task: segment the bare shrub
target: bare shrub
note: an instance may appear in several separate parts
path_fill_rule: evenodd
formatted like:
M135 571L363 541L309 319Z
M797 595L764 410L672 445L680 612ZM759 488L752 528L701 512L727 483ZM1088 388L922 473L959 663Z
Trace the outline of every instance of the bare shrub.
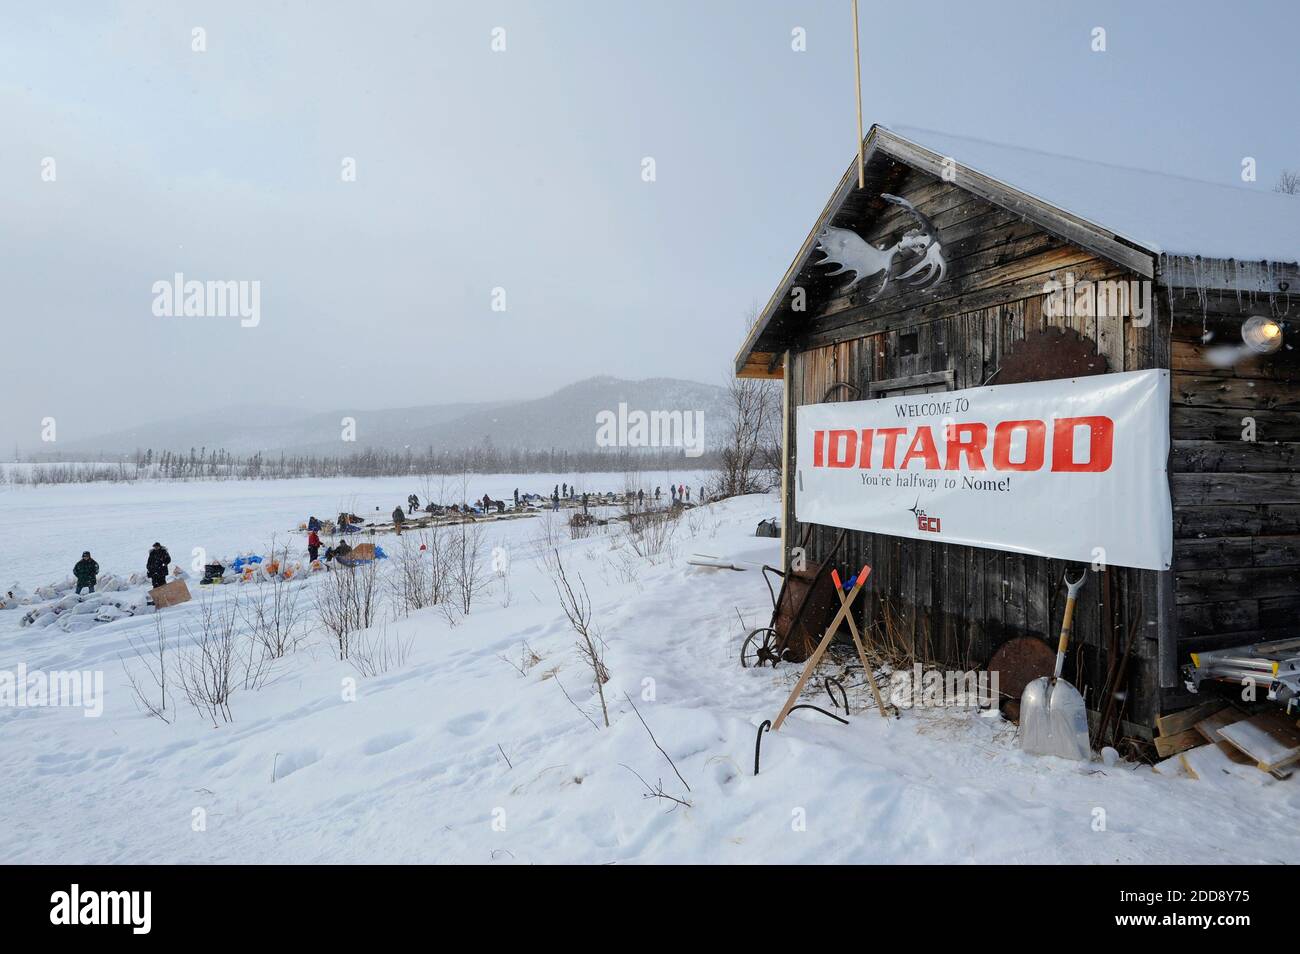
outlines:
M451 600L438 605L446 622L451 629L457 626L463 620L463 615L460 611L457 603Z
M387 626L381 626L378 631L372 630L357 631L352 637L348 661L362 677L370 677L382 674L405 665L413 647L414 637L401 638L390 633Z
M522 676L527 676L530 670L539 664L543 658L525 639L520 647L518 663L504 654L499 654L498 658L502 659Z
M604 642L594 625L591 603L585 583L580 574L576 574L578 585L576 590L570 581L559 550L555 549L548 555L547 565L560 600L561 607L572 629L579 638L575 645L583 662L592 672L594 684L598 694L605 726L610 727L609 718L603 688L610 676L603 659Z
M458 611L463 615L468 615L473 604L491 582L485 562L484 527L477 523L466 521L451 528L449 552L449 574L451 582L452 598Z
M662 779L657 779L656 786L651 786L642 776L629 766L620 762L641 781L644 788L643 798L659 798L674 803L674 807L679 804L691 808L691 802L686 799L684 795L678 796L671 795L664 791ZM679 770L669 754L658 741L650 727L629 695L625 692L625 698L642 724L654 745L670 766L688 793L691 792L691 787Z
M563 536L561 519L557 513L548 511L533 523L537 531L532 535L530 542L534 559L545 565L550 552L558 548L563 540Z
M154 637L148 641L127 637L128 645L139 665L133 669L127 665L125 657L121 657L124 670L138 707L148 715L169 723L168 676L167 642L162 615L156 613L153 617Z
M428 596L430 587L428 562L418 542L409 535L395 539L392 556L394 566L387 580L397 609L405 615L431 605ZM420 538L428 536L422 532Z
M704 534L711 539L715 537L721 526L722 521L715 508L700 506L685 511L685 518L691 538L697 538Z
M617 543L612 548L607 564L614 572L619 582L636 584L640 589L640 575L644 562L631 546L627 545L628 534L625 533L616 538Z
M242 606L241 614L252 640L256 642L270 660L279 659L298 650L306 638L308 629L307 608L302 598L302 587L300 582L274 578L259 586Z
M397 608L408 616L410 612L445 603L452 595L451 562L451 536L440 527L435 526L414 534L406 534L398 539L395 549L393 570L390 575L390 586Z
M316 589L315 606L319 621L333 637L333 646L338 659L348 660L351 644L351 634L369 628L375 623L380 607L379 581L376 562L371 562L349 567L336 562Z
M575 511L571 516L568 525L570 539L583 539L591 536L597 525L596 519L588 513Z
M648 510L630 513L628 521L628 532L625 538L634 553L651 564L657 564L666 559L671 559L675 552L673 541L677 529L680 510Z
M779 479L781 464L781 387L775 382L770 380L730 377L727 385L729 416L725 424L719 470L706 487L708 499L716 500L738 495L765 492Z
M230 699L239 687L255 687L256 681L253 662L240 650L238 598L222 603L211 597L200 603L196 625L185 624L187 643L180 646L175 653L174 678L182 693L195 710L210 720L215 728L220 722L232 722Z

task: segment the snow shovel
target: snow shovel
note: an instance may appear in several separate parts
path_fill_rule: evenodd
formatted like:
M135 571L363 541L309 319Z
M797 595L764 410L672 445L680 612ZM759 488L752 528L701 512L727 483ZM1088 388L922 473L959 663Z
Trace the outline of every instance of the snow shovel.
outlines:
M1022 695L1020 711L1021 745L1023 750L1034 755L1053 755L1067 759L1087 761L1091 758L1087 713L1083 698L1076 688L1061 677L1070 636L1077 597L1086 577L1086 567L1079 579L1072 581L1066 576L1067 598L1053 676L1036 678L1026 686Z

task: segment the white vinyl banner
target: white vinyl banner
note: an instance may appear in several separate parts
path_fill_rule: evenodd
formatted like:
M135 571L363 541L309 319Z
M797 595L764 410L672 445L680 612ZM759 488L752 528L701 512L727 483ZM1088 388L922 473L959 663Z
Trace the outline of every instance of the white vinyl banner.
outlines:
M969 545L1094 564L1165 570L1171 565L1172 517L1166 468L1169 445L1169 371L1149 370L797 407L796 516L799 521L924 540Z

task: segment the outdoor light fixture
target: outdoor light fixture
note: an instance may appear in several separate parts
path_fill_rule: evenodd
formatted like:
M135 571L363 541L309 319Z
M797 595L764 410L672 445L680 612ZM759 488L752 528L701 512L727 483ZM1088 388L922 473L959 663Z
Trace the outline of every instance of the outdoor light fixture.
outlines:
M1263 354L1271 353L1278 350L1283 342L1283 331L1281 325L1272 319L1261 316L1252 316L1243 323L1241 330L1241 334L1243 341L1248 348L1255 352Z

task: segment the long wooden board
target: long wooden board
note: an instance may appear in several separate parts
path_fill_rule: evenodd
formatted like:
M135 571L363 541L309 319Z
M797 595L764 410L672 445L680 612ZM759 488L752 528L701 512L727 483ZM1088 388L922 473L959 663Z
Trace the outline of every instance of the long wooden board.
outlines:
M1193 727L1171 735L1161 735L1154 739L1158 755L1164 759L1184 751L1204 744L1204 739Z
M1158 730L1162 736L1173 736L1193 728L1200 722L1208 718L1224 707L1224 703L1216 701L1210 701L1194 707L1178 711L1171 714L1159 716L1156 721Z
M1234 708L1227 707L1196 723L1195 728L1206 740L1212 743L1225 742L1220 730L1225 727L1248 718L1248 714Z
M1269 775L1255 771L1253 767L1235 762L1219 745L1207 744L1183 752L1178 757L1185 771L1191 778L1212 783L1227 782L1232 779L1238 779L1260 783L1266 783L1272 780Z
M1262 771L1274 772L1300 759L1300 730L1293 719L1278 713L1266 713L1220 728L1220 735L1227 741L1253 759Z

